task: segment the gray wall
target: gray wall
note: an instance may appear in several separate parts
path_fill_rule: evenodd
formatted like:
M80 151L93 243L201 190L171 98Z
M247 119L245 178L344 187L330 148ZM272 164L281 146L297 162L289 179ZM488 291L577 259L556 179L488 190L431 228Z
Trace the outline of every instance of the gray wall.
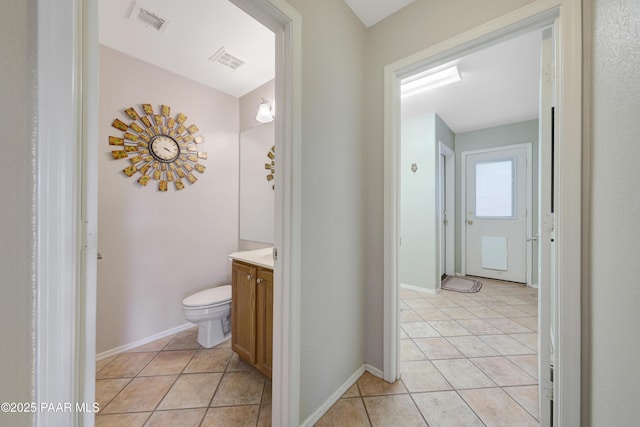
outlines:
M364 308L363 267L364 217L363 195L364 87L366 43L366 28L342 0L289 0L290 4L302 14L302 191L301 308L300 312L301 350L300 419L305 420L362 366L364 361Z
M593 5L593 36L592 66L586 70L593 72L591 84L587 86L593 95L591 108L592 158L590 225L592 250L590 255L591 301L586 317L591 320L591 395L591 426L613 425L626 426L637 425L640 418L640 407L637 396L640 389L640 378L637 361L640 350L640 285L638 281L640 258L640 228L638 224L640 169L637 164L640 159L640 72L640 3L636 0L594 0Z
M363 76L366 83L365 103L366 107L366 144L364 152L366 159L365 179L366 183L366 276L366 359L368 363L382 370L383 365L383 182L384 158L383 154L384 116L384 67L393 62L434 45L532 2L532 0L496 0L481 2L474 0L416 0L403 9L368 29L366 46L367 52L367 73Z
M30 402L34 400L34 352L33 347L35 332L33 328L34 316L34 259L35 241L34 237L35 181L34 175L36 123L35 119L36 105L36 35L35 31L36 15L35 3L18 0L7 0L0 4L0 71L0 122L3 132L1 146L3 150L0 162L0 215L0 337L3 343L0 347L0 402ZM2 412L0 416L0 426L26 426L32 423L32 414L9 414Z
M532 143L532 233L537 235L538 221L538 160L539 156L538 149L538 119L501 126L456 134L455 139L456 167L456 201L461 200L461 175L463 166L462 161L462 152L488 148L527 143ZM456 241L455 252L455 272L461 272L461 225L463 220L459 207L456 211L455 230ZM532 264L532 283L537 285L538 245L533 241L532 248L533 253Z
M438 217L433 215L436 211L436 165L439 148L436 142L436 115L432 113L427 115L403 119L402 123L400 172L401 176L401 218L400 223L401 244L399 256L399 276L401 284L414 286L434 291L439 287L438 268ZM410 169L413 162L418 166L415 173Z

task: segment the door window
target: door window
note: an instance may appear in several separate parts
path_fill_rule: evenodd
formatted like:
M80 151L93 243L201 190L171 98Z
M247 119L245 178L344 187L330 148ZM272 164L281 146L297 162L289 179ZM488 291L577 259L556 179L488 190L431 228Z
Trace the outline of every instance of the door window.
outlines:
M515 185L514 166L514 159L496 161L480 162L475 162L475 208L474 210L476 218L515 218L514 199L514 189Z

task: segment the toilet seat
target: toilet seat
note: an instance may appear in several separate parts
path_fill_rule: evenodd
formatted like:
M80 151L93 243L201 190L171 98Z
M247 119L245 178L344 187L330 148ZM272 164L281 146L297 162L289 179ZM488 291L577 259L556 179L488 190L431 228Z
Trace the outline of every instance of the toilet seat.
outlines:
M183 307L188 308L195 309L213 307L230 303L232 296L231 285L224 285L218 287L207 289L192 295L183 300Z

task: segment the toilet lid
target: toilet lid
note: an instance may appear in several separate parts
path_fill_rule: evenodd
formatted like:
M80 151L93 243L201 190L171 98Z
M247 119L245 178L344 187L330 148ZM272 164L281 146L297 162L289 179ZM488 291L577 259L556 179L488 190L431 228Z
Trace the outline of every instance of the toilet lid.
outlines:
M231 300L232 292L230 284L208 289L192 295L183 300L183 305L189 307L195 307L212 305L227 302Z

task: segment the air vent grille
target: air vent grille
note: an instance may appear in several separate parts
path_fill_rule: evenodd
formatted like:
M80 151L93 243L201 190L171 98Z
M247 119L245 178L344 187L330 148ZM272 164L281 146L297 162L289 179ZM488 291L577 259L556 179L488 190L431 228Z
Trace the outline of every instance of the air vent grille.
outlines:
M144 9L140 8L137 16L138 20L139 20L148 25L149 25L159 31L165 23L166 21L153 13Z
M243 65L246 62L235 56L226 51L224 47L221 47L215 54L208 59L211 61L216 62L234 70Z

